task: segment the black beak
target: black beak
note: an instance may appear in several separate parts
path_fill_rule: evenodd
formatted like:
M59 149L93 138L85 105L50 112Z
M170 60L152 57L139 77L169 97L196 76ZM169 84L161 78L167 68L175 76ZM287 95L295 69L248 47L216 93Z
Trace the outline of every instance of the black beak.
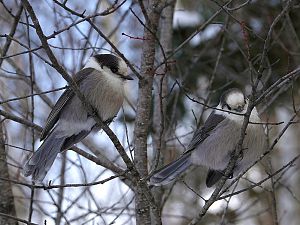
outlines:
M244 107L245 106L239 106L236 110L236 111L241 112L243 111Z
M134 80L132 77L127 75L128 76L121 75L123 74L118 74L122 79L127 80Z

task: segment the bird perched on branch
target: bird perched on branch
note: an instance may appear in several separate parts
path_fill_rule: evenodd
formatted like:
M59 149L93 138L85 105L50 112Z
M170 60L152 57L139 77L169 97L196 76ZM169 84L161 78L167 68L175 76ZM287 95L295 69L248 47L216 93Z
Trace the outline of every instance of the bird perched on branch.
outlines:
M241 90L235 88L227 90L221 97L219 105L210 115L202 127L196 130L186 152L178 159L165 166L156 172L150 179L150 184L157 186L167 184L175 179L192 165L200 165L205 166L209 169L206 180L207 187L210 187L220 180L223 175L232 155L236 148L241 136L241 130L244 119L242 114L246 113L248 105L248 100ZM236 176L238 173L247 168L264 152L265 147L265 135L264 130L257 112L255 106L251 113L249 123L246 130L246 134L243 143L243 147L241 156L237 161L233 170L233 176Z
M100 130L95 121L87 112L81 101L69 87L67 89L58 100L49 115L44 128L41 134L41 140L45 140L42 144L26 163L23 169L23 173L26 177L32 175L32 179L36 181L42 181L53 163L58 153L69 148L76 143L80 141L88 135L93 130ZM123 103L124 97L124 85L126 80L133 80L127 73L127 65L122 59L112 54L96 54L90 58L84 68L74 75L73 79L77 84L80 91L91 105L97 112L103 122L108 124L115 117Z

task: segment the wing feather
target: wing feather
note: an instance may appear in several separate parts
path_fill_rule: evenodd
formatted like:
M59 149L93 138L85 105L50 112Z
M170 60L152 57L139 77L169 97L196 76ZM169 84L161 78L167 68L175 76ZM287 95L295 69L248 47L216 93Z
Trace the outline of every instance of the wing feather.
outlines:
M50 131L56 123L58 120L59 115L62 110L68 101L70 99L75 95L71 89L68 89L63 92L63 93L54 106L48 117L40 138L42 140L46 138Z
M212 133L219 123L221 123L225 118L225 116L218 114L217 114L214 112L212 112L202 127L196 130L192 139L188 147L187 153L188 152L193 150L201 143Z
M209 169L207 174L206 181L206 186L209 188L213 186L215 184L221 179L224 174L224 171L221 171Z
M69 100L73 98L75 95L71 88L67 88L69 89L65 90L54 106L48 117L46 121L46 124L41 134L41 135L40 139L43 140L47 137L49 133L52 129L58 120L60 114L64 109ZM82 70L75 74L73 78L75 82L76 82L78 86L82 80L94 71L96 71L92 68L86 68Z

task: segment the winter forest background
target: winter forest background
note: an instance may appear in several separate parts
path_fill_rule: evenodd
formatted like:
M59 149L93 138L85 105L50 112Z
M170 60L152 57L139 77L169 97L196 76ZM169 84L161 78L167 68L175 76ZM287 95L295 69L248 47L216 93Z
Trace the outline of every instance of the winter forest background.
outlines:
M201 1L187 0L114 0L1 0L0 7L0 197L0 224L223 224L282 224L297 225L300 220L300 181L299 177L300 131L299 121L300 99L299 79L300 71L300 2L295 0L205 0ZM21 169L31 152L40 146L39 134L53 105L68 84L62 75L66 71L70 76L80 70L91 55L98 52L105 53L114 52L126 59L129 72L136 80L127 82L127 98L117 117L110 127L116 137L103 131L90 135L80 143L59 156L42 184L32 184L30 179L22 176ZM194 167L174 183L163 187L150 189L147 183L147 177L150 172L175 159L185 150L196 128L202 124L218 101L222 92L231 87L239 87L251 96L266 127L266 138L269 144L266 154L239 179L225 180L212 188L206 188L205 183L206 168Z

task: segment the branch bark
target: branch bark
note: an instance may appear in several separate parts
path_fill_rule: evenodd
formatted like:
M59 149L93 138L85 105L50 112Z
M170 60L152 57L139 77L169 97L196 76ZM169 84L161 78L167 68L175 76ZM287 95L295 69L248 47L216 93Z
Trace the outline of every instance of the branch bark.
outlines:
M163 165L164 160L167 153L166 150L166 137L168 128L166 123L167 119L166 117L167 99L166 97L168 93L168 76L172 73L172 69L173 65L166 62L161 66L159 68L158 76L155 77L154 97L153 118L153 133L152 137L153 141L154 160L152 164L151 172L156 170L158 166ZM158 55L160 63L164 61L164 55L168 55L172 52L173 46L172 42L173 38L173 16L176 0L173 0L168 6L164 8L161 14L160 25L159 29L160 31L160 42L163 47L164 53L160 51ZM153 189L153 194L155 198L157 205L161 206L162 195L163 193L162 188L156 187L158 188Z
M16 214L12 189L11 183L9 182L0 182L0 212L11 216L15 216ZM5 138L3 126L3 122L1 122L0 125L0 170L2 175L1 176L5 178L9 179L9 175L5 147ZM17 224L16 220L13 219L8 217L4 217L0 216L0 224L14 225L18 225Z
M147 9L147 13L148 17L144 26L144 32L141 65L141 73L142 77L139 81L138 98L134 135L134 147L135 145L134 159L135 165L141 177L147 177L148 173L147 140L150 123L150 117L152 102L152 93L153 81L155 73L154 69L155 50L157 37L155 36L158 30L159 21L162 8L160 1L154 0L150 0ZM138 183L135 194L136 196L135 204L136 216L136 224L141 225L151 225L150 207L150 203L144 193L149 191L147 186ZM156 208L153 213L156 223L161 224L159 209ZM144 4L139 7L144 8Z

